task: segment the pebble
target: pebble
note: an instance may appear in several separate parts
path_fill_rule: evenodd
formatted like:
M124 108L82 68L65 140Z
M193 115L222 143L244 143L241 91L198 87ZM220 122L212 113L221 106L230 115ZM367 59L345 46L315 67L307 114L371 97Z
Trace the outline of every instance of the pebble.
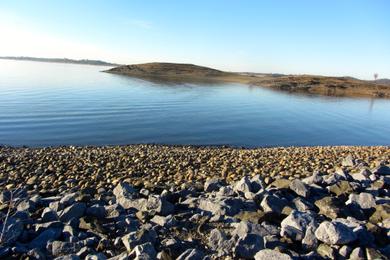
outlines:
M10 215L6 222L0 222L0 230L5 230L0 249L0 258L69 259L230 259L238 258L263 259L302 259L335 258L341 256L345 259L385 259L384 255L388 255L390 239L390 187L389 172L390 152L388 147L305 147L246 149L199 147L176 147L152 145L105 147L0 148L0 218L4 219L5 214L10 208Z

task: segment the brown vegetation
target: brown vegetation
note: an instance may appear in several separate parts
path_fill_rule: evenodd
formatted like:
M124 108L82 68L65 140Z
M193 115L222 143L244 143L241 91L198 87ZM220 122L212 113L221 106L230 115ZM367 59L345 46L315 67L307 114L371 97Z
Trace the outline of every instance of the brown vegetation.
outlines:
M216 81L235 82L270 88L284 91L332 96L365 97L371 97L390 98L390 85L382 81L377 82L361 80L349 77L333 77L306 75L280 75L270 74L240 73L226 72L205 67L188 64L166 63L145 63L147 64L126 65L113 68L106 71L106 72L144 78L161 78L167 80L209 80Z

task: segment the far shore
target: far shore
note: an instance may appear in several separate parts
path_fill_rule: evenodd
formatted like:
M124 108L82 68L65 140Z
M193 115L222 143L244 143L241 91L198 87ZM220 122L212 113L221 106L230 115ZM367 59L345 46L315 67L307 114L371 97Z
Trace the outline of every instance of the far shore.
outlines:
M191 64L163 63L144 63L146 64L123 65L104 71L110 73L147 79L159 79L169 81L206 81L227 82L238 83L274 89L292 93L302 93L326 96L348 97L390 98L390 84L381 82L361 80L350 77L334 77L311 75L288 75L274 74L248 73L226 72Z

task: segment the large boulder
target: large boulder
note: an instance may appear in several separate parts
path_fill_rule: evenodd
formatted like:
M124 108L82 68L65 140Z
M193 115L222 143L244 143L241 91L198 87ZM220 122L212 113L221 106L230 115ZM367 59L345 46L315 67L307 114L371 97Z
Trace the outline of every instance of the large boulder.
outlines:
M315 232L315 235L317 239L329 245L341 245L350 243L356 240L357 238L353 230L344 224L334 221L331 222L327 221L323 221L319 226Z
M306 232L306 228L310 226L316 226L316 222L314 217L312 214L293 210L281 223L281 230L280 235L283 237L288 237L293 240L296 241L301 241L305 236Z

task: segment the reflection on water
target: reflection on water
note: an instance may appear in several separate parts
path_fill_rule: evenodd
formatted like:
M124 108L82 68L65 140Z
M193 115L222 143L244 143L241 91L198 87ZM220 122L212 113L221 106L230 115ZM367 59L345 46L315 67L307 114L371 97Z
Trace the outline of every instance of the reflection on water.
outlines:
M316 145L390 145L390 104L388 100L338 98L298 95L251 86L213 82L202 82L162 81L158 79L146 79L134 78L99 72L105 68L95 66L11 61L0 61L0 144L37 146L56 145L92 145L146 143L185 144L208 145L261 146Z

